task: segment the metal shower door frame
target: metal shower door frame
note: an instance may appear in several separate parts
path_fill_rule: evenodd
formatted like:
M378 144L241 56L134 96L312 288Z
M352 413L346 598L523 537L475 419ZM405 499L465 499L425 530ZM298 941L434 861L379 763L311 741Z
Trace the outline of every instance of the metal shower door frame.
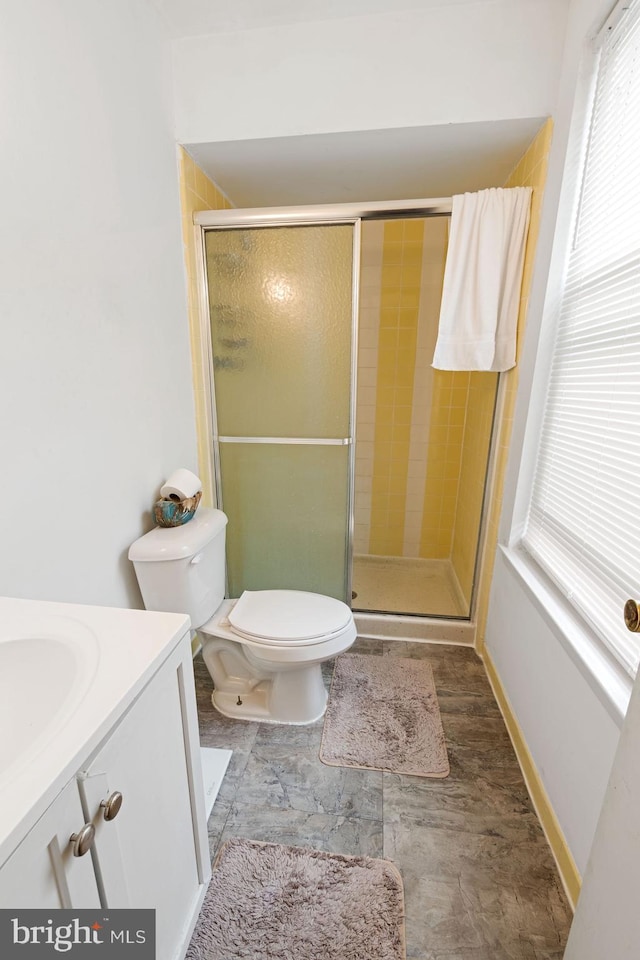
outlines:
M329 218L302 214L257 217L250 211L208 211L194 215L196 242L200 329L202 348L200 352L203 380L207 393L208 433L211 439L211 475L214 479L213 501L223 510L220 443L247 443L305 445L337 445L348 446L347 484L347 528L345 532L345 599L350 602L352 588L355 482L355 440L360 265L361 217L350 215ZM350 368L349 418L348 436L338 438L290 437L243 437L223 436L219 434L215 394L215 384L209 303L209 282L206 260L205 235L208 230L258 229L271 227L342 226L349 224L353 226L352 249L351 359Z

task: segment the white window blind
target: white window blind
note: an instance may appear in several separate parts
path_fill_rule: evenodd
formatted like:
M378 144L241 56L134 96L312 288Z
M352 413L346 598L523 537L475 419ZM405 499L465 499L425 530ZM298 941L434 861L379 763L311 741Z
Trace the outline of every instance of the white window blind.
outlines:
M640 2L634 0L602 45L573 239L561 303L533 490L523 543L630 673L635 674L640 656L640 635L627 632L621 615L626 598L640 599Z

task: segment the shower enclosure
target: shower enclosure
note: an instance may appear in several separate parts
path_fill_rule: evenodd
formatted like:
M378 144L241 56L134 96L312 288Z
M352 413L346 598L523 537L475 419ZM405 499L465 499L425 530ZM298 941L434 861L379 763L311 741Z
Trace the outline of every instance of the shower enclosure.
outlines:
M431 369L442 286L450 205L447 201L416 201L370 205L197 213L202 245L203 331L211 381L212 439L218 503L229 516L227 559L229 596L238 596L243 589L289 588L325 593L352 602L353 610L463 619L470 617L498 378L496 374L447 373Z

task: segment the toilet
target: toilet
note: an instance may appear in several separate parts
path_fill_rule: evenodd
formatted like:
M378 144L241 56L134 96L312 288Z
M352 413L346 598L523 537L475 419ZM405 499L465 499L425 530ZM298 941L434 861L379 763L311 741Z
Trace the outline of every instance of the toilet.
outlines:
M340 600L315 593L284 589L245 591L238 600L225 600L225 538L227 518L223 511L201 507L190 522L178 527L156 528L134 542L129 549L146 609L188 614L202 641L203 657L214 683L212 703L221 714L238 719L273 723L310 724L324 715L327 697L321 670L322 663L349 649L357 635L351 608Z

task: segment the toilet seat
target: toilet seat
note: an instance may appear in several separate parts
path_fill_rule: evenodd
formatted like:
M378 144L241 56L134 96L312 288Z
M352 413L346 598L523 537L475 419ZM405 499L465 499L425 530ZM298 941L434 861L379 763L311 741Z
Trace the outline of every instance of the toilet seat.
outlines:
M353 621L351 610L345 603L334 598L304 591L284 590L266 590L262 591L245 591L228 614L228 622L234 634L252 643L266 646L293 647L312 645L331 640L344 634L350 627Z

